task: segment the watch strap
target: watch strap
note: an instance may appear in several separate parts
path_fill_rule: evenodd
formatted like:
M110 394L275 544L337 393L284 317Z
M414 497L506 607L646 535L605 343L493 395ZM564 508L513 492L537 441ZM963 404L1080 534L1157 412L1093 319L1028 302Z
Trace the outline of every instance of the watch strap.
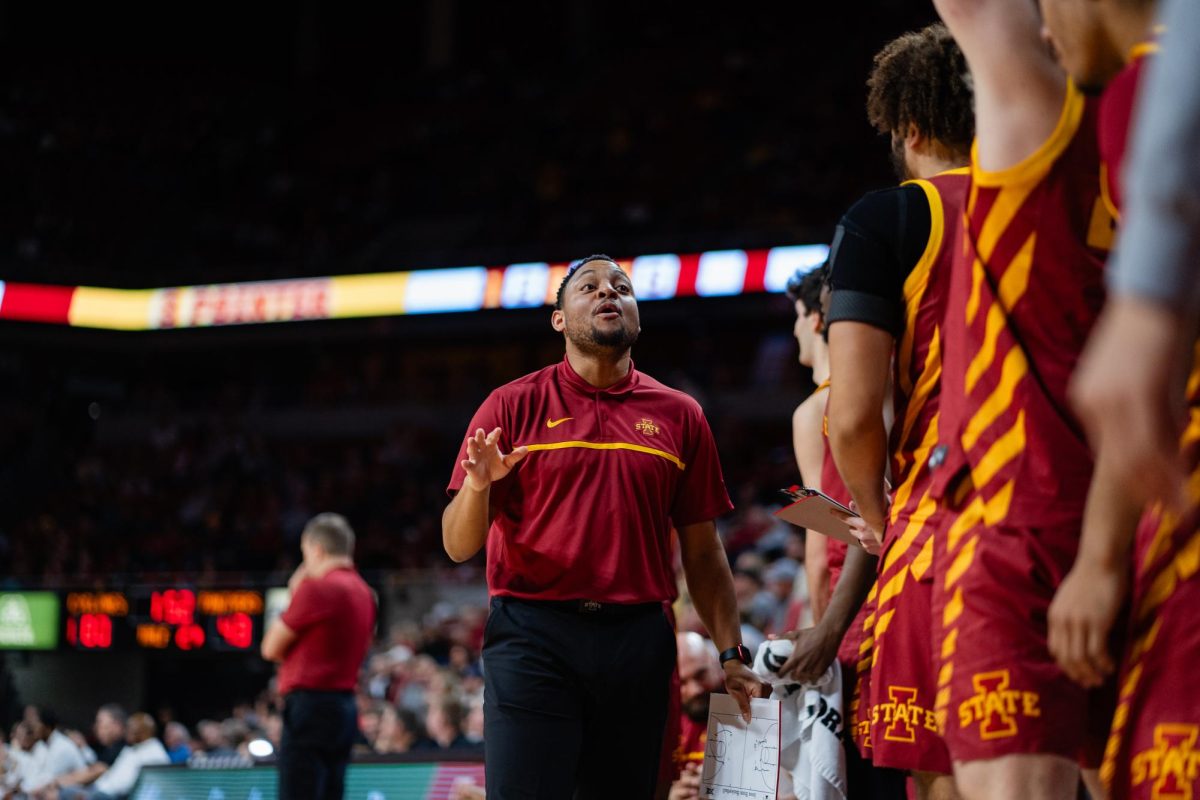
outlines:
M743 644L739 644L720 653L719 659L722 665L726 662L732 660L736 660L748 666L752 663L752 658L749 649Z

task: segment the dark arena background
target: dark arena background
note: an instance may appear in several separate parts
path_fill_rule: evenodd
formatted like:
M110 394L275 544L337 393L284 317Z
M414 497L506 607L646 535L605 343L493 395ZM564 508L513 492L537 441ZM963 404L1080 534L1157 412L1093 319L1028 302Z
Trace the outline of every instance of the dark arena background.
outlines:
M570 260L607 252L632 274L644 328L633 353L638 368L698 399L712 425L735 511L717 522L736 576L743 623L762 634L782 607L804 604L802 533L770 516L798 475L791 442L791 411L814 387L797 357L786 279L821 263L838 217L862 192L894 183L887 140L869 127L863 108L872 54L888 39L934 20L928 3L798 4L786 9L574 0L517 4L443 0L376 5L302 1L295 4L85 5L0 2L0 715L4 732L50 705L68 730L98 749L92 721L105 703L151 714L177 766L146 769L135 797L272 797L280 723L274 666L258 655L264 629L284 606L304 524L322 510L343 513L357 532L356 564L379 597L378 634L358 681L359 731L346 797L468 797L482 783L480 646L487 607L483 556L455 566L441 547L445 487L470 417L492 388L563 358L548 306ZM471 747L440 747L448 723Z

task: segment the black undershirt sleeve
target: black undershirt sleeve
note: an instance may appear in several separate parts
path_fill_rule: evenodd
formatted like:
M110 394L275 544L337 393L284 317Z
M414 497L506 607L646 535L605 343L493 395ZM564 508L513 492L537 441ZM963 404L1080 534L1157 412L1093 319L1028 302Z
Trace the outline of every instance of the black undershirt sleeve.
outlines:
M830 325L839 321L856 321L876 326L899 338L904 328L903 284L926 250L931 228L930 208L924 190L915 185L905 185L866 194L849 209L838 224L829 255L830 277L833 291L826 323Z

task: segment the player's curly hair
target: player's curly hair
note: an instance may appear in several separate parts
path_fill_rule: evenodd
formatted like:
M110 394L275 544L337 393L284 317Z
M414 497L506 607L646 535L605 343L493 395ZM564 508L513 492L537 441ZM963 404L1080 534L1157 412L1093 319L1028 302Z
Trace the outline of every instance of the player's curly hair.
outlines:
M903 132L911 122L926 136L938 141L958 156L968 157L974 135L973 89L966 61L957 43L943 24L935 23L921 30L904 34L885 45L875 56L873 69L867 83L868 88L867 113L869 121L879 132L889 134Z

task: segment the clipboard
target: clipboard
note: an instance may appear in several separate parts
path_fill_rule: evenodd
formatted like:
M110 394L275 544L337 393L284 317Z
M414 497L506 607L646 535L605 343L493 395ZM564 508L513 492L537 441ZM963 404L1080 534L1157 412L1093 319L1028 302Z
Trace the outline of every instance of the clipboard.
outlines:
M850 526L837 514L843 514L853 517L860 516L846 506L817 490L804 487L791 487L783 491L793 502L775 512L775 516L793 524L822 534L854 546L859 546L860 542L851 532Z

